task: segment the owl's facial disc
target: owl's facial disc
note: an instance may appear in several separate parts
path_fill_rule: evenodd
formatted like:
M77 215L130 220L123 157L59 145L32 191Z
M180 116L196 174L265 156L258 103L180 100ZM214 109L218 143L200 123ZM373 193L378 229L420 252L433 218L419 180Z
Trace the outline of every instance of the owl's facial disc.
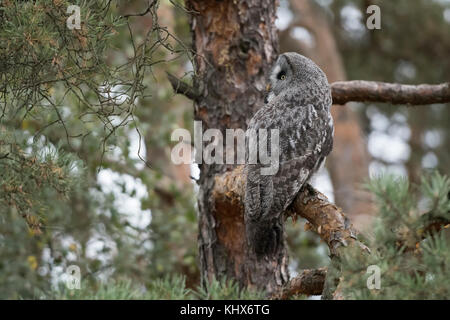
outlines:
M265 99L265 103L267 103L271 100L281 92L289 87L288 84L290 77L290 72L291 74L289 62L285 56L281 55L277 60L274 65L271 72L269 79L269 84L267 87L267 93Z
M286 67L284 63L281 63L281 59L280 57L275 65L272 70L270 78L270 82L272 87L275 86L281 82L286 80L287 72Z

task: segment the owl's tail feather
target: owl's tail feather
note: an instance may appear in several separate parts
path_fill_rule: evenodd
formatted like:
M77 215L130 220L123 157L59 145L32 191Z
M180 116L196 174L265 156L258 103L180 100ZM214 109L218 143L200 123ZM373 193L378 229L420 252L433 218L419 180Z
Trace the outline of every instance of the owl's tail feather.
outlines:
M283 240L283 226L277 218L273 220L263 221L255 221L251 220L247 221L246 225L249 247L255 252L258 257L270 256L276 254Z

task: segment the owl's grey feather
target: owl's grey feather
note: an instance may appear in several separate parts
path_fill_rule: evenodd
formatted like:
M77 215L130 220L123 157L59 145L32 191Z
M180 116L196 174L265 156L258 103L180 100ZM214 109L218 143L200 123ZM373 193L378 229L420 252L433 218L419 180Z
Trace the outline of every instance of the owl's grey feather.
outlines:
M248 125L248 129L269 129L279 129L279 169L275 175L261 175L261 169L264 165L259 163L253 164L246 163L247 178L245 196L245 216L248 239L250 247L259 255L268 255L275 252L283 239L283 231L282 214L292 202L301 188L320 167L326 156L331 152L333 141L333 123L330 111L332 101L330 87L325 75L319 67L309 59L296 53L284 53L278 58L273 67L270 77L271 90L268 96L267 103L253 116ZM270 135L267 142L270 147Z

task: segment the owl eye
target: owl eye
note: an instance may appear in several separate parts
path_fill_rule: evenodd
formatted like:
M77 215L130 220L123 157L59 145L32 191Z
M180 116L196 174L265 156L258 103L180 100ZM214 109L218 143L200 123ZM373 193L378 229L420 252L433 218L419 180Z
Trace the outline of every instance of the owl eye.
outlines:
M280 71L277 76L278 79L280 80L284 80L286 79L286 75L284 71Z

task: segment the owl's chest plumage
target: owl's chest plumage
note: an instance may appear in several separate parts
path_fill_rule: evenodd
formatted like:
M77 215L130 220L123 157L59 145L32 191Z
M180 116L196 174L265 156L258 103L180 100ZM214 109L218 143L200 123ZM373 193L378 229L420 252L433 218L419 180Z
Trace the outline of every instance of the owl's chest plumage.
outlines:
M282 99L275 99L260 109L251 120L249 124L249 129L277 129L279 133L280 155L280 162L302 156L309 153L315 154L318 156L326 156L331 150L332 146L333 124L328 104L332 101L307 101L302 99L300 95L293 95Z

